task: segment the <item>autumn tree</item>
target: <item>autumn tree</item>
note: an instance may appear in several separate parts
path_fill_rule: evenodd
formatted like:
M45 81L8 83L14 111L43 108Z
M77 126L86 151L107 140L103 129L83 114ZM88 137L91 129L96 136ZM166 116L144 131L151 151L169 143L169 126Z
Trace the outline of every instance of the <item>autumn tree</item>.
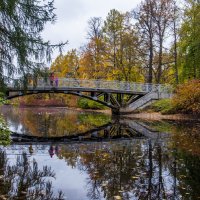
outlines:
M144 68L145 66L148 70L148 74L146 80L148 83L152 83L153 81L153 68L154 48L155 29L155 25L153 21L153 2L150 0L145 0L147 1L141 3L139 7L137 9L133 10L133 15L136 22L135 26L136 26L138 33L140 36L141 45L140 47L142 56L144 57L143 62Z
M147 79L146 77L147 82L152 83L154 79L156 83L160 83L162 80L163 71L164 71L167 65L168 68L170 63L169 60L166 56L169 52L169 47L167 39L171 33L170 30L170 26L172 22L173 2L172 0L146 0L140 4L140 5L137 9L133 11L133 16L137 21L136 26L141 37L142 42L141 51L144 50L143 54L145 55L146 59L146 65L144 62L144 67L148 66L147 67L148 71ZM166 60L163 59L166 58Z
M104 23L103 32L104 37L106 42L107 50L106 55L107 53L107 58L110 70L109 71L109 78L120 80L132 81L137 79L136 73L141 74L138 71L138 53L137 49L138 43L138 38L135 31L133 27L132 21L130 13L121 13L116 10L111 10L108 15Z
M109 12L107 17L105 21L104 20L104 25L103 29L104 33L104 37L106 38L106 41L109 46L109 54L110 54L108 58L114 69L117 67L117 50L119 47L119 43L120 35L122 31L123 25L122 26L123 21L123 17L121 13L118 11L114 9Z
M71 49L73 50L68 51L66 55L60 54L51 65L49 71L49 68L46 72L45 70L41 72L43 77L46 79L47 85L49 81L49 73L50 71L55 73L55 75L59 78L64 78L68 77L69 78L73 78L78 77L79 59L78 54L76 49ZM71 98L70 94L68 96L61 94L55 94L49 93L47 94L39 94L31 96L23 97L23 101L21 101L21 103L27 105L30 103L32 104L40 102L40 104L49 105L68 105ZM58 85L62 85L62 81L58 81ZM74 98L74 102L76 102L76 98Z
M158 54L158 58L157 69L155 74L156 82L158 83L162 82L161 81L163 62L163 50L167 48L163 45L165 45L165 41L167 38L171 20L172 16L172 8L173 4L172 0L162 0L156 1L158 0L153 0L154 7L153 8L153 19L155 24L156 42L157 43L156 48Z
M120 80L131 81L138 81L142 80L141 72L141 68L139 66L141 65L140 58L140 53L137 48L140 42L137 34L132 23L132 21L131 14L127 12L123 14L123 24L122 30L120 33L119 43L119 47L117 50L117 72L120 79Z
M67 77L65 76L70 75L71 79L73 77L77 77L78 75L79 63L79 59L78 54L76 49L71 49L73 50L68 51L66 55L64 55L60 54L55 60L52 64L50 68L50 70L54 72L60 77Z
M79 70L82 77L87 78L92 78L97 79L101 78L106 78L105 59L105 44L102 33L102 19L97 17L92 17L88 22L88 29L87 36L88 34L88 39L87 43L83 46L81 48L80 64L80 68Z

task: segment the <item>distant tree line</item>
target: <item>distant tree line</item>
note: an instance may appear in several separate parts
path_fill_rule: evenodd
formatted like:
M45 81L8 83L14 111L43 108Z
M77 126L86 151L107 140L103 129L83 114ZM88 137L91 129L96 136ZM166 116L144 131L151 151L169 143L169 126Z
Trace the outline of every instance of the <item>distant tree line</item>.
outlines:
M72 77L92 79L124 80L125 81L138 81L152 83L166 83L177 84L189 79L199 79L200 77L200 15L200 2L195 0L185 0L178 3L174 0L144 0L136 8L129 12L122 13L114 9L109 12L105 20L99 17L92 17L88 22L87 42L79 49L73 49L68 51L66 55L59 55L51 66L51 70L56 71L61 77L65 77L68 72Z

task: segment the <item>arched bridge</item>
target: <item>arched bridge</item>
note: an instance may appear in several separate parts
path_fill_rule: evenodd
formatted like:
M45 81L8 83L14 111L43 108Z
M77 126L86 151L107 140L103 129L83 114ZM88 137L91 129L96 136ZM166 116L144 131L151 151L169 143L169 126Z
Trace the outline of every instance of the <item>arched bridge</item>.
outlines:
M14 81L8 85L7 99L11 99L17 97L34 94L43 93L57 93L70 94L82 97L87 98L100 103L112 109L113 113L118 114L123 114L132 112L149 104L153 101L163 98L170 98L172 90L170 85L156 84L139 83L120 81L92 80L59 78L52 86L49 81L44 79L39 79L34 83L31 82L26 85L21 84L20 80Z

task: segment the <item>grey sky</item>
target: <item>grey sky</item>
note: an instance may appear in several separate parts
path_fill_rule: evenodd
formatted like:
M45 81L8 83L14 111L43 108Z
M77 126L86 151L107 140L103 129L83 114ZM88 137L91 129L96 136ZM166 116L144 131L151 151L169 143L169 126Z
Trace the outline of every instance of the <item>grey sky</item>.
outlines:
M114 8L122 12L129 11L136 7L142 0L55 0L55 8L56 8L55 12L57 16L57 20L55 24L47 24L45 30L42 35L44 39L49 40L53 43L57 43L61 41L69 40L69 43L64 50L64 53L73 48L78 48L85 43L86 39L87 31L87 24L88 20L92 17L102 17L102 19L105 19L109 11ZM53 60L56 56L56 52L53 56Z

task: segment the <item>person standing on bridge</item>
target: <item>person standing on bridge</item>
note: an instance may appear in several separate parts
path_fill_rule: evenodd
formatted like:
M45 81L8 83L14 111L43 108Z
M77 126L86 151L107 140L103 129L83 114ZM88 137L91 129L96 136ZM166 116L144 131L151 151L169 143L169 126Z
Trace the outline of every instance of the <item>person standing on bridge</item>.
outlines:
M57 75L55 78L55 86L58 87L58 80L59 82Z
M50 78L50 85L53 86L54 80L54 73L52 73L54 72L50 73L49 80Z

